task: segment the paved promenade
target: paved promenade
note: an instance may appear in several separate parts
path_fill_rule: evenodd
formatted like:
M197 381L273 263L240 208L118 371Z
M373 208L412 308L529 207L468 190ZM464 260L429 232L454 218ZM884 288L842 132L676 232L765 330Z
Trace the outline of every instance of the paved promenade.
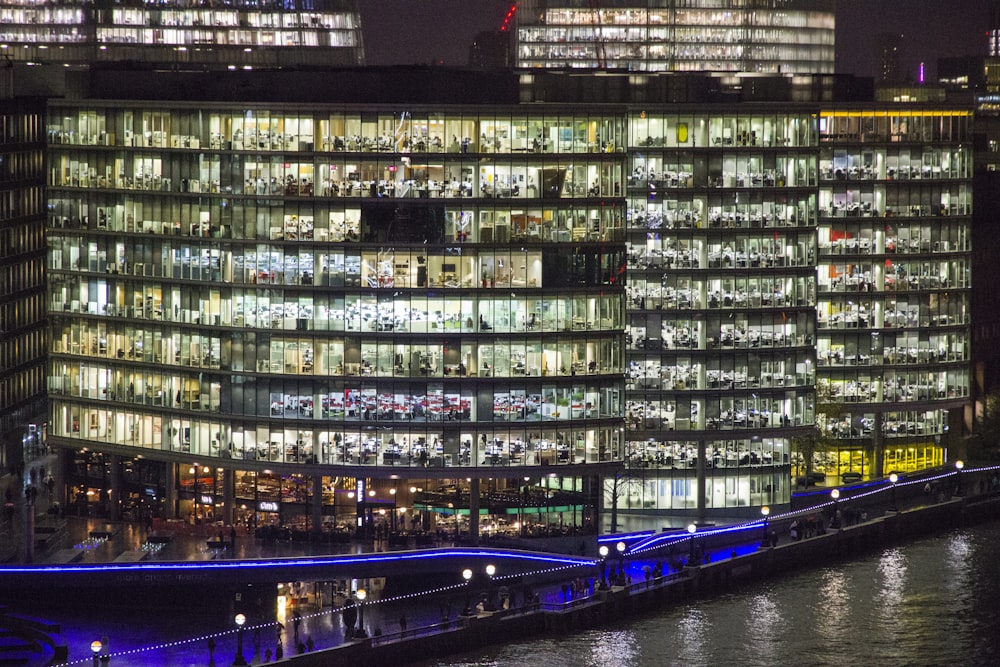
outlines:
M61 624L71 664L89 664L91 640L107 637L114 665L231 665L237 650L237 634L229 620L200 614L196 603L189 613L169 617L154 609L129 611L90 609L78 613L60 609L53 601L31 601L24 613L50 617ZM278 541L265 542L239 533L235 550L210 547L207 539L217 536L217 529L155 526L151 531L141 524L66 517L51 548L36 554L35 562L43 562L57 553L73 553L78 562L93 563L141 559L146 562L223 560L370 553L389 550L383 543L355 541L343 544ZM341 646L347 641L342 613L343 598L321 600L308 595L278 611L278 619L244 629L243 654L252 665L276 661L279 643L283 656ZM434 589L435 582L428 582L428 590L412 596L379 599L375 595L364 605L363 626L375 643L396 642L452 627L462 615L482 613L474 607L484 590L451 584ZM489 592L493 608L501 608L502 593L508 594L511 609L502 613L515 614L538 607L558 611L589 602L600 579L596 567L590 573L528 590L519 584L504 590L501 578ZM942 500L925 493L923 480L892 491L886 487L853 491L864 500L854 504L846 493L840 507L860 522L885 515L891 504L902 510ZM701 558L712 563L757 552L763 531L755 525L735 542L699 532ZM23 547L24 498L20 480L6 476L0 480L0 490L15 489L13 517L2 520L0 544ZM665 574L670 578L671 564L662 549L625 558L626 576L619 582L642 586L654 564L666 562ZM795 517L774 517L781 543L788 543L788 525ZM51 502L43 492L35 499L35 514L45 516ZM597 539L584 538L582 546L589 556L597 558ZM954 480L945 472L934 485L936 489L952 488ZM644 525L656 534L665 527L661 516ZM678 561L688 554L688 542L674 542ZM806 512L815 516L824 510L825 500ZM574 538L571 549L579 556L580 538ZM627 525L633 531L644 527L641 520ZM43 459L30 464L36 467L49 464ZM618 563L613 552L608 564L613 567ZM225 543L229 540L228 528L222 530ZM169 536L165 543L150 538ZM987 487L985 475L979 482ZM447 542L436 546L455 546Z

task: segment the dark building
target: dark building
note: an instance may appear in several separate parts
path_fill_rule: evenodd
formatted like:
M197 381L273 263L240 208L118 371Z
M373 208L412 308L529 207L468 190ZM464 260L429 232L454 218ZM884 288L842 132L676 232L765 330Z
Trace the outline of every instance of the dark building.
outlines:
M504 31L485 31L477 34L470 48L469 57L469 66L477 68L498 68L507 69L512 66L511 40L512 36L510 32Z
M877 85L894 85L904 82L907 76L903 69L901 52L904 36L898 33L882 32L876 36L872 49L873 57L873 76Z
M32 447L41 441L41 426L45 418L45 397L47 345L45 285L45 159L44 126L45 100L20 87L25 77L15 78L15 67L0 68L0 436L2 443L0 462L6 467L17 466L22 460L22 446Z

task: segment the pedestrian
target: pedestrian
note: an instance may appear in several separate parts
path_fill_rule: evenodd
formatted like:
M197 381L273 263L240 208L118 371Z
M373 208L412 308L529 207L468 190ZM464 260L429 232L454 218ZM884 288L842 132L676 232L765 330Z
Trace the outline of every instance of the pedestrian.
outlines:
M405 614L401 614L399 619L400 631L404 637L407 629L407 620Z
M235 526L230 526L230 549L233 554L235 554L236 546L236 539L237 535L236 531Z
M276 661L283 659L283 646L281 641L279 640L276 644L274 656Z
M267 663L271 662L272 652L271 648L269 646L265 651L264 658L264 662Z

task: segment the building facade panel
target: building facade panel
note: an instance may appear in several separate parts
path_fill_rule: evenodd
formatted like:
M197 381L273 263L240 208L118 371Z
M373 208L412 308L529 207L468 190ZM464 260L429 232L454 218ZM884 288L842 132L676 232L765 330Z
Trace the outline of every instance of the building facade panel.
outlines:
M823 428L828 435L846 442L837 469L855 470L866 462L876 470L905 470L941 464L946 460L947 432L961 423L962 407L969 398L969 319L972 195L971 112L951 109L898 108L825 110L820 114L818 313L818 396L824 406ZM874 441L874 457L864 457L865 443Z
M38 3L25 0L4 0L0 5L0 51L11 60L85 67L98 63L135 62L214 69L275 67L291 65L359 65L364 63L358 8L353 0L311 0L307 2L262 2L239 0L221 5L174 0L155 3L80 2Z
M739 0L697 0L689 3L666 0L602 3L567 0L530 0L519 4L517 59L518 66L532 68L625 69L650 72L687 71L723 71L777 73L832 73L834 69L834 15L832 2L779 0L749 3Z
M44 102L38 99L10 98L0 100L0 438L0 464L4 469L16 467L22 463L22 439L33 441L37 419L44 414L45 360L47 341L45 302L45 215L44 177L45 152L44 135Z
M272 468L289 473L337 469L344 475L379 477L479 469L488 476L612 464L622 458L624 283L623 153L603 149L624 132L624 117L581 109L532 113L516 109L396 111L218 106L211 108L66 103L51 108L49 305L54 338L50 383L53 441L85 447L111 447L165 460L194 459L229 468Z

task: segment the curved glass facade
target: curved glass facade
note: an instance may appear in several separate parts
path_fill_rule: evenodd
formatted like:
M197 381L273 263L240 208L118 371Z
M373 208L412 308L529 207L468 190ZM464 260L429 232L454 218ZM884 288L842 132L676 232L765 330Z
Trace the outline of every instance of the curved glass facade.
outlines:
M832 73L834 69L835 19L833 3L820 0L775 0L751 2L744 0L650 0L634 2L595 3L578 0L529 0L519 3L517 61L519 67L542 68L626 69L651 72L676 71L728 71L782 73Z
M51 439L159 456L251 462L301 472L304 465L377 468L370 476L389 476L395 468L496 468L582 465L620 460L624 310L624 209L611 194L621 189L621 154L593 148L624 133L622 117L583 113L528 116L524 111L398 112L248 108L54 107L50 113L50 311L53 327Z
M628 511L688 510L731 514L788 502L801 464L792 441L820 429L840 443L815 468L829 474L917 469L940 462L968 399L968 324L971 114L963 110L767 103L604 106L568 102L414 107L60 100L48 112L48 310L52 336L49 440L72 454L81 479L119 464L188 500L217 496L269 503L320 496L410 488L394 501L441 511L459 498L470 513L489 479L494 506L511 509L519 479L533 479L545 507L582 508L602 501Z
M121 3L101 0L42 3L23 0L0 1L0 50L9 60L88 66L95 63L127 61L179 65L192 64L202 67L270 67L294 64L331 65L359 65L364 63L358 10L353 0L264 1L238 0L218 4L173 0L158 2Z

